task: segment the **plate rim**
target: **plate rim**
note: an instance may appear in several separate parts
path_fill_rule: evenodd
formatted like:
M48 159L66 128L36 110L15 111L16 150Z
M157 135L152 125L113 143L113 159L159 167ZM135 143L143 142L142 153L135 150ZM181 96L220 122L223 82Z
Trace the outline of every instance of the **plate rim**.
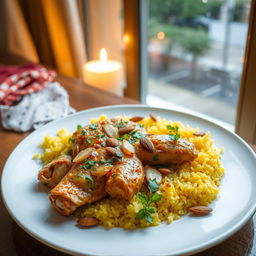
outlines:
M194 118L203 122L207 122L209 125L214 126L225 131L227 133L235 137L238 142L243 144L251 154L256 162L256 154L246 141L234 132L212 121L211 118L208 118L204 115L197 115L184 111L177 110L165 108L156 107L152 107L147 105L139 104L122 104L118 105L114 105L104 106L86 109L75 113L66 117L55 120L44 125L38 129L32 132L18 143L8 157L4 165L1 175L1 194L3 201L5 207L12 218L21 228L35 239L48 246L59 251L66 253L71 254L80 255L80 252L73 250L67 248L61 247L53 241L50 241L39 234L35 232L21 223L9 207L5 197L4 186L5 188L4 182L6 170L11 160L17 149L29 140L32 135L36 133L40 133L40 131L64 119L69 118L76 115L96 111L112 109L119 108L145 108L152 111L153 110L166 111L187 116L191 118ZM222 242L231 236L240 229L244 226L249 219L255 213L256 209L256 200L255 200L247 213L233 226L221 234L205 242L187 249L171 252L173 254L158 254L158 256L171 255L188 255L197 253L203 251L216 245ZM94 256L106 256L106 254L87 253L83 255Z

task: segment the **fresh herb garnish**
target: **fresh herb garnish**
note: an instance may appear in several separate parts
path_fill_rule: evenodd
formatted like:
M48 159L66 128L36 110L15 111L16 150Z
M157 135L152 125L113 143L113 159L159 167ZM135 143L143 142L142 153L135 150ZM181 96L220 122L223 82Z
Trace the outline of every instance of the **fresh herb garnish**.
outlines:
M179 127L177 126L167 125L166 127L169 131L170 132L174 131L176 133L174 134L169 134L170 139L176 141L181 137L179 133L178 134Z
M71 136L68 141L68 143L74 143L75 142L75 138L74 140Z
M116 173L113 173L112 176L112 178L114 178L118 176L120 174Z
M91 144L92 141L91 138L86 138L87 143L90 144Z
M96 130L97 129L97 125L95 124L91 124L89 127L89 129Z
M87 131L83 130L82 129L81 134L83 136L87 134Z
M100 160L99 163L104 164L113 164L113 159L109 158L111 159L105 160Z
M143 207L136 215L136 219L145 219L147 222L152 223L152 218L151 214L156 213L156 211L155 207L150 206L152 202L158 202L161 200L162 196L161 194L155 193L158 190L159 186L156 182L155 178L154 180L149 180L149 182L148 187L150 192L149 196L143 194L139 192L138 195L139 198L143 206Z
M152 158L153 161L158 161L159 159L159 155L154 155Z
M68 155L72 155L72 149L69 149L66 154Z
M87 170L91 168L91 167L97 163L98 162L94 161L86 159L85 162L87 164L80 166L84 169Z
M122 128L126 126L128 123L128 121L119 121L117 126L119 127L117 128Z
M98 138L102 138L106 135L104 134L99 134L94 137Z
M83 128L82 125L78 124L80 125L77 125L77 130L79 130Z

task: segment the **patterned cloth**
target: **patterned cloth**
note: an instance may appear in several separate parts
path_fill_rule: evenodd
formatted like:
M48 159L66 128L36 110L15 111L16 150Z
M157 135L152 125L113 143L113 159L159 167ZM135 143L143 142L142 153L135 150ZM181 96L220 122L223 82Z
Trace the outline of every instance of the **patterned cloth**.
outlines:
M5 129L12 130L20 132L25 132L34 129L36 129L45 124L56 119L64 117L75 112L75 110L69 106L69 98L67 92L59 83L55 82L50 84L41 91L24 96L21 102L15 106L0 106L0 110L2 118L2 124Z
M26 65L21 67L14 67L10 66L6 67L4 66L0 66L0 105L10 106L17 102L25 95L40 91L41 90L46 87L49 82L53 81L56 75L57 74L53 71L48 70L41 65L30 63Z
M75 110L69 106L69 97L65 89L57 82L52 82L56 75L54 71L47 70L44 66L32 63L30 63L21 67L9 66L0 66L0 109L2 126L6 129L21 132L25 132L39 127L53 120L66 116L75 112Z

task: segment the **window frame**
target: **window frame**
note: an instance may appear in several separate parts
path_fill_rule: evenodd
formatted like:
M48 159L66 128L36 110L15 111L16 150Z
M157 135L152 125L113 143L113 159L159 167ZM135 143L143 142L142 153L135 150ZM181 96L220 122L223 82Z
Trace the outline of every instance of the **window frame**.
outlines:
M127 85L125 95L134 99L139 100L143 103L146 103L147 87L147 76L148 72L147 67L147 44L147 20L148 14L146 10L148 10L148 0L124 0L124 20L125 26L124 33L128 35L131 39L127 45L125 50L126 64L127 68L126 73ZM235 132L249 143L256 143L256 101L254 95L256 95L256 87L254 78L256 63L256 0L251 0L251 4L248 25L248 33L244 60L243 69L240 87L235 126Z

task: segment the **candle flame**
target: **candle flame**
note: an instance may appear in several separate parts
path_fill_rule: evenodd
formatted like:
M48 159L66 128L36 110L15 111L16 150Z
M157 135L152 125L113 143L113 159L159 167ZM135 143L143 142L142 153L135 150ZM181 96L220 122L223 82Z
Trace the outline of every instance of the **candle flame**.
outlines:
M164 39L165 37L165 33L163 32L158 32L157 34L157 38L160 40Z
M107 52L105 48L102 48L100 51L100 62L103 63L107 63Z

